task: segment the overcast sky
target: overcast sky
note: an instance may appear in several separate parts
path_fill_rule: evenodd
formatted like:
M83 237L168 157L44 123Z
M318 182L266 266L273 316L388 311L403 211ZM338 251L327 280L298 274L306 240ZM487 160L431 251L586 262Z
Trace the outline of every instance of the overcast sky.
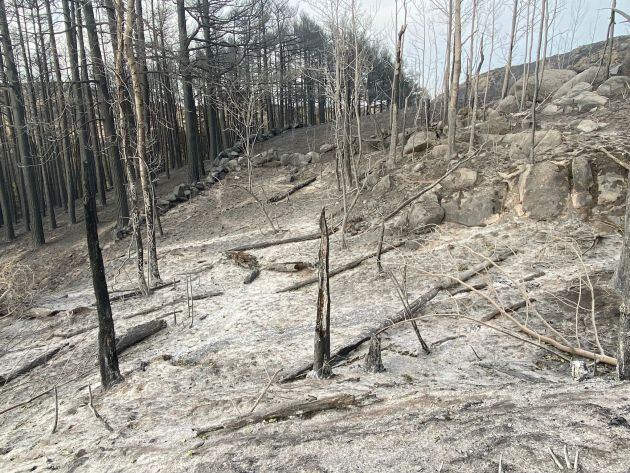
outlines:
M555 19L550 27L550 42L548 55L565 52L580 45L605 40L610 12L610 0L548 0L551 17L556 9ZM408 0L408 29L405 43L407 68L413 63L417 69L421 68L423 25L422 14L426 15L427 46L425 50L425 74L435 74L430 69L441 63L445 41L445 30L444 15L438 13L433 5L437 3L445 4L449 0ZM477 20L480 29L486 28L484 70L489 64L490 35L492 20L492 5L496 8L494 18L495 26L494 51L491 67L501 67L505 62L506 47L508 42L513 0L477 0L481 6ZM382 45L393 51L396 32L395 24L396 8L396 0L357 0L362 12L360 17L364 22L371 23L371 29ZM317 17L317 8L331 0L293 0L299 9ZM473 0L464 0L464 16L469 19L463 27L464 40L468 36L470 29L470 6ZM514 63L519 65L525 59L524 40L516 43ZM630 34L630 24L617 22L615 35ZM527 0L519 0L521 7L520 24L525 25ZM630 0L617 0L617 9L630 12ZM466 44L464 47L465 61L468 54ZM434 29L437 41L431 40ZM402 5L402 0L398 0L398 6ZM400 12L399 21L403 20Z

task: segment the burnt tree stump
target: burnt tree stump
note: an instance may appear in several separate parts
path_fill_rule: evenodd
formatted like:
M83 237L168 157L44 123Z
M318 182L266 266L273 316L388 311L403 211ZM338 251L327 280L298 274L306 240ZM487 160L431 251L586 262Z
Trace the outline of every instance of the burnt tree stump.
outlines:
M382 362L381 349L381 342L379 336L373 336L372 335L368 352L365 357L364 366L365 371L372 373L377 373L385 371L385 368Z
M320 220L320 243L319 258L317 312L315 328L314 355L313 369L310 376L316 379L324 379L332 376L332 370L330 364L330 301L329 278L329 245L328 230L326 222L325 209L322 209Z

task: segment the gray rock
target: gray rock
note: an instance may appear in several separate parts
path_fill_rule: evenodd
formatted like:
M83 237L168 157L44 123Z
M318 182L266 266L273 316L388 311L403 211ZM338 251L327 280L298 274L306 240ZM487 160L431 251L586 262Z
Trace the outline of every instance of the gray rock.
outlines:
M597 66L592 66L573 77L565 83L555 92L554 97L556 98L561 97L568 93L577 84L581 82L589 84L589 90L591 84L596 87L606 80L606 71L604 67L600 68Z
M557 130L541 130L535 132L535 149L536 153L546 153L552 151L562 143L562 134ZM516 157L529 156L531 149L531 132L523 132L513 135L506 135L507 142L511 143L510 152L510 157Z
M189 189L189 186L185 184L180 184L176 186L175 186L173 190L173 194L174 194L176 198L180 198L185 196L184 195L185 191Z
M196 184L195 182L195 187L200 191L206 190L205 189L205 184L204 186L203 182L197 182Z
M517 98L513 95L507 95L504 99L500 100L495 106L495 110L501 113L507 114L511 113L515 113L519 111L519 104Z
M410 154L416 152L421 152L434 145L437 140L433 131L418 131L410 136L404 148L404 154Z
M262 166L267 163L273 161L278 161L278 152L273 148L258 154L252 157L252 165L256 167Z
M246 167L247 165L247 158L244 156L240 156L237 160L238 166L242 167Z
M567 169L548 161L531 165L520 177L519 185L523 209L530 218L537 220L548 220L561 214L566 207L569 194L569 182Z
M322 159L320 153L313 151L311 151L306 154L310 159L310 162L313 163L318 163L322 162Z
M165 196L165 200L166 200L171 204L173 204L177 202L178 198L176 194L174 193L170 193ZM183 194L182 192L182 196L183 198Z
M420 229L428 225L435 225L439 224L444 220L445 212L438 202L437 196L433 193L428 193L421 197L419 201L413 203L407 215L407 224L411 230Z
M540 102L553 94L559 89L568 81L572 80L576 76L576 72L568 69L545 69L544 75L542 76L542 80L539 85L537 101ZM525 96L527 100L532 100L534 92L535 78L532 73L528 78ZM521 97L523 90L523 78L520 78L512 87L512 96Z
M563 112L563 108L555 104L551 103L552 104L547 104L543 109L541 113L544 115L548 116L552 116Z
M582 91L576 94L571 93L564 97L558 101L554 101L554 103L576 107L580 111L589 111L601 106L607 105L608 98L591 91Z
M307 155L300 153L293 153L291 156L291 165L299 168L305 166L310 163L311 159L311 157Z
M598 124L592 120L588 119L584 120L582 120L576 127L576 129L585 133L589 133L595 131L599 128Z
M231 159L227 164L227 169L232 172L232 171L236 171L240 169L240 167L237 159Z
M573 158L571 167L572 173L572 182L573 186L571 194L573 207L577 209L591 208L593 205L593 200L591 192L593 185L592 169L589 160L583 156L577 156Z
M597 89L597 93L603 96L607 97L611 97L627 95L630 91L630 77L626 76L613 76L608 79L600 85Z
M502 197L503 189L492 188L483 188L459 193L448 200L442 202L442 206L445 212L445 220L467 226L484 226L488 221L494 215L500 212L502 208Z
M430 157L435 158L437 159L442 158L448 155L448 145L446 144L438 144L433 147L429 153Z
M477 181L478 177L477 171L469 168L458 168L441 182L443 188L449 191L458 191L468 189L473 187Z
M280 162L282 166L287 166L290 164L291 154L289 153L283 153L280 157Z
M373 188L373 194L377 196L381 196L387 193L392 187L392 182L390 176L386 175L379 180Z
M326 153L335 149L337 147L333 144L329 143L325 143L320 146L319 152L323 154L324 153Z
M598 196L597 205L612 205L623 202L623 198L625 195L625 181L624 177L618 174L610 172L605 174L600 175L597 177L598 185Z
M475 128L481 133L486 134L502 135L507 134L511 131L510 129L510 125L507 120L504 116L497 116L489 118L484 122L477 124Z

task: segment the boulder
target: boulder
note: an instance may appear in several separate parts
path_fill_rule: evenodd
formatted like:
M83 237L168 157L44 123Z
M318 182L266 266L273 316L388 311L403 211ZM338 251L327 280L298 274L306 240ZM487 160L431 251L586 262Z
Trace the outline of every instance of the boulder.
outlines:
M559 106L558 105L551 103L553 104L547 104L543 109L541 113L544 115L548 116L552 116L560 113L564 110Z
M413 203L407 215L407 224L410 229L413 230L421 229L428 225L435 225L439 224L443 221L445 214L444 209L440 206L436 194L429 192L421 197L417 202Z
M176 199L179 198L184 197L185 193L185 191L189 189L189 186L185 184L178 184L180 185L175 186L173 190L173 194L175 195Z
M598 124L594 121L589 119L587 119L580 121L580 122L576 127L576 129L585 133L589 133L595 131L599 128Z
M379 180L373 188L372 191L376 196L381 196L387 193L392 188L392 184L390 176L386 175Z
M313 151L311 151L306 154L310 159L310 162L313 163L318 163L322 162L322 159L320 153Z
M563 97L554 101L556 105L576 107L580 111L589 111L595 108L606 105L608 101L608 98L591 91L578 91L574 92L572 91Z
M176 194L174 193L170 193L165 196L165 201L166 199L169 203L170 204L175 204L178 200L178 198ZM183 191L182 193L182 198L183 196Z
M478 177L477 171L469 168L458 168L441 182L441 186L448 191L459 191L473 187L477 181Z
M489 117L486 121L476 124L476 130L481 133L486 134L503 135L509 133L511 129L508 120L503 116L498 116L494 117Z
M411 154L415 152L419 152L424 151L428 148L434 145L437 140L433 131L418 131L410 136L407 142L404 147L403 154Z
M307 155L300 153L286 153L280 156L280 161L281 165L286 166L302 167L310 163L311 157Z
M611 172L602 174L597 177L598 185L598 194L597 205L610 205L621 204L625 195L625 178L621 175Z
M537 102L541 102L546 98L552 95L568 81L572 80L576 76L576 72L568 69L545 69L545 70L539 85ZM528 78L526 90L526 99L531 100L533 99L535 80L534 74L531 74ZM512 87L512 96L521 97L523 90L523 78L520 78Z
M252 165L258 167L263 165L269 162L278 160L278 152L273 148L258 154L252 157Z
M597 89L597 93L603 96L607 97L611 97L627 95L630 91L630 77L626 76L613 76L608 79L600 85Z
M433 147L429 153L430 157L438 159L445 157L448 155L448 145L446 144L438 144Z
M536 153L543 153L552 151L562 143L562 134L557 130L540 130L535 132L535 149ZM531 149L531 131L527 131L511 135L506 135L507 142L511 143L510 154L511 157L516 157L529 156Z
M237 159L231 159L227 164L227 169L232 172L232 171L236 171L240 170L240 167Z
M561 214L566 207L569 194L569 182L567 169L548 161L544 161L527 167L526 171L521 176L519 182L520 196L524 212L531 218L537 220L549 220Z
M197 190L201 191L205 190L205 184L204 186L203 182L196 182L194 186L198 189Z
M333 150L337 147L333 144L329 143L325 143L320 146L319 152L323 154Z
M242 167L246 167L247 165L247 159L245 156L241 156L237 158L237 160L238 166Z
M592 85L596 87L598 86L606 80L606 72L604 67L592 66L571 78L560 87L557 90L554 95L554 98L558 98L563 96L573 89L574 86L580 82L589 84L589 91Z
M443 201L442 206L445 212L445 220L467 226L485 226L491 218L502 210L503 194L504 190L497 188L490 187L461 192L446 201Z
M593 206L593 200L591 192L594 183L592 173L592 169L589 160L583 156L577 156L573 158L571 167L572 173L572 183L573 185L571 195L573 207L577 209L589 208Z
M519 104L517 98L513 95L507 95L504 99L500 100L495 106L495 110L499 112L504 114L515 113L519 111Z

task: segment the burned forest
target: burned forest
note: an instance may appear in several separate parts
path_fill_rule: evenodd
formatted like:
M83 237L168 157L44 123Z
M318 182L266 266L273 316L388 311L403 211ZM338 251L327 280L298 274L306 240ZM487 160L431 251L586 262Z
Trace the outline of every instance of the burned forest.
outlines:
M319 0L0 0L0 472L159 472L630 472L630 23L629 0Z

